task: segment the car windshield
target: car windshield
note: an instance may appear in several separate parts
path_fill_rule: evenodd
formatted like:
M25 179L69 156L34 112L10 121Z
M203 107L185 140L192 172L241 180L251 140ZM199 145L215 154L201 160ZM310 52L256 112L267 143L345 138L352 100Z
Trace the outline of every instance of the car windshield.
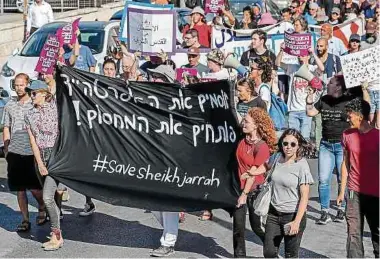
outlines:
M93 54L97 54L102 52L104 43L104 30L81 30L79 42L83 45L88 46L91 50ZM40 31L33 34L26 44L23 48L20 54L22 56L35 57L39 56L48 35L55 32Z

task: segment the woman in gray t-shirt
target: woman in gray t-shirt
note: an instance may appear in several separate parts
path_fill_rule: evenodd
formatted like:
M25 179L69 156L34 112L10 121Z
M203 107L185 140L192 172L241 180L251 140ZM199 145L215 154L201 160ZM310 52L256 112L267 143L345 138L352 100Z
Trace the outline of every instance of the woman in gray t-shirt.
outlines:
M278 143L279 149L279 153L272 157L271 161L264 166L259 167L256 171L249 174L252 176L259 175L270 169L274 166L271 177L272 187L272 195L271 202L265 228L264 249L264 257L269 258L273 258L277 257L282 238L285 242L285 258L298 257L299 249L303 233L306 227L306 213L309 197L309 186L313 184L313 180L308 163L304 156L311 148L302 136L300 132L294 129L287 129L280 138Z
M308 148L307 142L297 130L293 129L288 129L283 134L279 140L279 150L281 154L276 161L273 172L271 176L272 186L272 197L266 225L264 247L264 257L277 257L280 244L283 238L285 239L285 258L298 257L299 248L301 243L302 236L306 226L306 211L309 198L309 186L313 184L313 180L308 163L303 154Z

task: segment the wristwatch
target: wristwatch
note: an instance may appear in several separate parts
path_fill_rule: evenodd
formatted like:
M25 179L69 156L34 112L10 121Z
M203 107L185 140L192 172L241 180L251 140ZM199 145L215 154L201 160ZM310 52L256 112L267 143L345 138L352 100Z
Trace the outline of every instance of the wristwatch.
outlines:
M242 194L243 194L247 196L249 194L245 192L244 191L243 189Z

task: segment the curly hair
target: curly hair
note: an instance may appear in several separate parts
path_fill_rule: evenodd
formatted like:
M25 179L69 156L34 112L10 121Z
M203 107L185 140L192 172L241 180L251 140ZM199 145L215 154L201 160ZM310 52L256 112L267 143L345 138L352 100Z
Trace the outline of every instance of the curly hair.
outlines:
M352 112L357 113L362 115L364 120L369 120L370 108L370 104L366 101L361 98L355 98L346 104L345 107L346 112Z
M308 154L312 153L313 147L301 134L298 130L291 128L286 130L285 130L279 139L278 144L278 149L285 158L285 156L282 144L283 144L283 140L286 136L290 135L296 138L298 142L298 149L296 153L297 158L295 160L299 160L304 157L308 157Z
M272 63L269 56L261 56L252 60L253 63L257 64L259 70L262 70L263 72L261 75L261 81L264 83L270 83L272 80Z
M244 86L249 88L251 92L252 96L258 96L258 94L255 88L255 83L252 79L248 78L243 78L239 80L236 84L236 86Z
M257 126L257 131L260 135L263 141L265 141L268 146L269 146L270 152L270 153L274 153L277 151L277 147L276 142L277 144L275 129L273 122L266 110L263 109L258 107L254 107L254 108L249 109L247 115L249 115L254 121Z

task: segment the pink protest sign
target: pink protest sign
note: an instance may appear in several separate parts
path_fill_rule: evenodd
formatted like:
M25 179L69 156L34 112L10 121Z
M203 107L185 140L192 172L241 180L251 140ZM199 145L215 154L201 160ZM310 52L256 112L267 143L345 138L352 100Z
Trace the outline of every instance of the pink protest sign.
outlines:
M285 31L284 36L285 34L284 41L285 45L285 49L284 51L288 54L294 56L305 56L309 55L309 51L308 51L311 47L312 40L311 35L312 34L304 34L292 33Z
M194 68L177 68L176 71L176 80L181 83L183 83L184 79L186 75L197 76L197 70Z
M61 28L58 29L56 33L57 36L61 45L66 44L75 44L77 37L76 31L78 30L79 26L79 20L82 18L78 18L72 23L67 24Z
M224 5L224 0L205 0L204 4L205 6L205 12L206 14L211 13L218 13Z
M50 75L53 74L58 57L60 46L61 46L59 41L56 35L50 34L49 34L45 43L41 51L39 59L35 68L35 71L39 73L46 74Z

